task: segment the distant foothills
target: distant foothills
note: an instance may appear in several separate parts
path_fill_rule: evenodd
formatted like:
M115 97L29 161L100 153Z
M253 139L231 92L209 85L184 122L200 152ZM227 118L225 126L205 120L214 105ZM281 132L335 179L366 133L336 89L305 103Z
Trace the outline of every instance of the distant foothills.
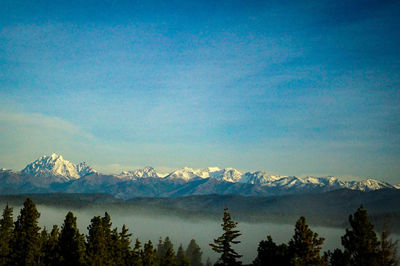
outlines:
M0 169L0 194L45 193L59 192L64 193L106 193L118 198L125 199L141 197L177 197L197 195L206 195L215 194L220 195L235 194L245 196L276 196L292 194L319 193L342 189L347 189L359 191L372 191L384 189L398 190L400 186L372 179L346 181L333 176L321 177L308 176L304 177L272 175L262 171L247 172L242 173L232 168L221 169L217 167L210 167L203 169L197 169L187 168L179 169L165 175L158 173L151 167L129 171L124 171L118 174L104 174L100 173L85 163L74 164L57 154L53 154L49 156L43 156L28 165L21 171L15 171L3 168Z

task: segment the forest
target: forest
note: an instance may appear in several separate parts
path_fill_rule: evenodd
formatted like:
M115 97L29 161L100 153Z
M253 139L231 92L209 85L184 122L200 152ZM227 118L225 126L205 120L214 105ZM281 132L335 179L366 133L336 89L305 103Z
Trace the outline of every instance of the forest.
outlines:
M94 216L87 228L87 234L82 234L77 227L77 217L70 211L66 215L60 229L56 224L48 231L45 227L41 228L38 223L40 215L33 200L27 197L16 220L13 219L13 208L8 205L4 208L0 222L0 265L116 265L159 266L244 265L241 261L242 255L235 252L235 245L240 243L240 236L247 232L240 232L237 228L238 223L233 220L227 208L224 209L221 226L223 234L216 237L210 245L213 251L219 254L219 259L213 263L209 259L203 260L201 249L193 238L185 249L182 244L175 250L170 238L160 238L158 243L154 244L149 240L142 243L138 238L134 239L125 224L119 229L112 226L111 216L106 212L101 216ZM367 210L361 205L349 218L349 227L341 238L342 248L329 251L322 252L324 238L313 232L308 225L305 217L300 217L295 224L293 237L286 243L275 243L271 236L260 242L257 249L257 255L250 265L382 265L399 265L397 250L398 242L391 239L390 229L387 225L378 235L369 219Z

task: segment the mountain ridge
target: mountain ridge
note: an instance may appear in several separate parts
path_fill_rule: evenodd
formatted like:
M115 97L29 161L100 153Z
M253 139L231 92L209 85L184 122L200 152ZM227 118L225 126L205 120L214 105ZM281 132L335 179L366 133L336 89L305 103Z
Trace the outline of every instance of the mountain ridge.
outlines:
M17 193L42 192L55 192L108 193L124 199L137 196L162 197L177 197L193 195L222 194L236 194L248 196L261 196L325 192L344 188L363 191L370 191L382 189L399 189L398 187L382 181L371 179L346 181L333 176L320 177L308 176L304 177L273 175L263 171L256 171L243 173L233 168L227 168L209 167L201 169L195 169L187 167L175 170L165 175L158 173L151 165L141 169L124 171L119 174L101 174L85 163L74 164L66 160L60 155L54 153L49 156L43 156L28 165L20 172L0 168L0 194L10 191Z

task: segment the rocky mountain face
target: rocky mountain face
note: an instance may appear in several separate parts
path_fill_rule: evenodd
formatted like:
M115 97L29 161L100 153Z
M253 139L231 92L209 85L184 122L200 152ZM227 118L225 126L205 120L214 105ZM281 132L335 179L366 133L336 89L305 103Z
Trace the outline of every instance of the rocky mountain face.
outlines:
M314 177L310 176L304 177L273 175L260 171L242 173L234 168L227 168L209 167L202 169L184 168L173 171L165 175L159 173L152 167L127 171L114 175L107 175L99 173L85 163L74 164L66 160L60 155L54 154L48 156L43 156L28 165L20 172L0 168L0 194L42 192L53 192L108 193L121 198L146 197L177 197L193 195L222 194L220 195L233 194L252 196L257 196L312 193L316 193L346 188L361 191L370 191L382 189L398 189L398 187L381 181L370 179L358 181L347 181L333 176L323 177Z
M91 174L98 173L84 162L78 164L74 164L66 160L60 155L54 153L49 156L43 156L39 158L33 162L29 164L21 171L22 173L32 175L40 178L45 177L57 177L62 178L59 180L63 180L67 181L80 178L87 175Z

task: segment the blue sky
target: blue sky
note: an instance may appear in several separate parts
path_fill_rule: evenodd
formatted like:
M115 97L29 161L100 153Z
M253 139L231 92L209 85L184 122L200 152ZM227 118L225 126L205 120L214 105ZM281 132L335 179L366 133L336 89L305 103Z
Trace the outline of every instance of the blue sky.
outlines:
M0 167L19 169L40 155L56 152L75 162L83 160L105 172L151 165L161 169L168 169L189 166L197 168L213 165L249 170L261 169L287 175L319 174L348 175L376 178L400 184L400 17L400 3L396 1L57 1L32 1L2 0L0 6Z

